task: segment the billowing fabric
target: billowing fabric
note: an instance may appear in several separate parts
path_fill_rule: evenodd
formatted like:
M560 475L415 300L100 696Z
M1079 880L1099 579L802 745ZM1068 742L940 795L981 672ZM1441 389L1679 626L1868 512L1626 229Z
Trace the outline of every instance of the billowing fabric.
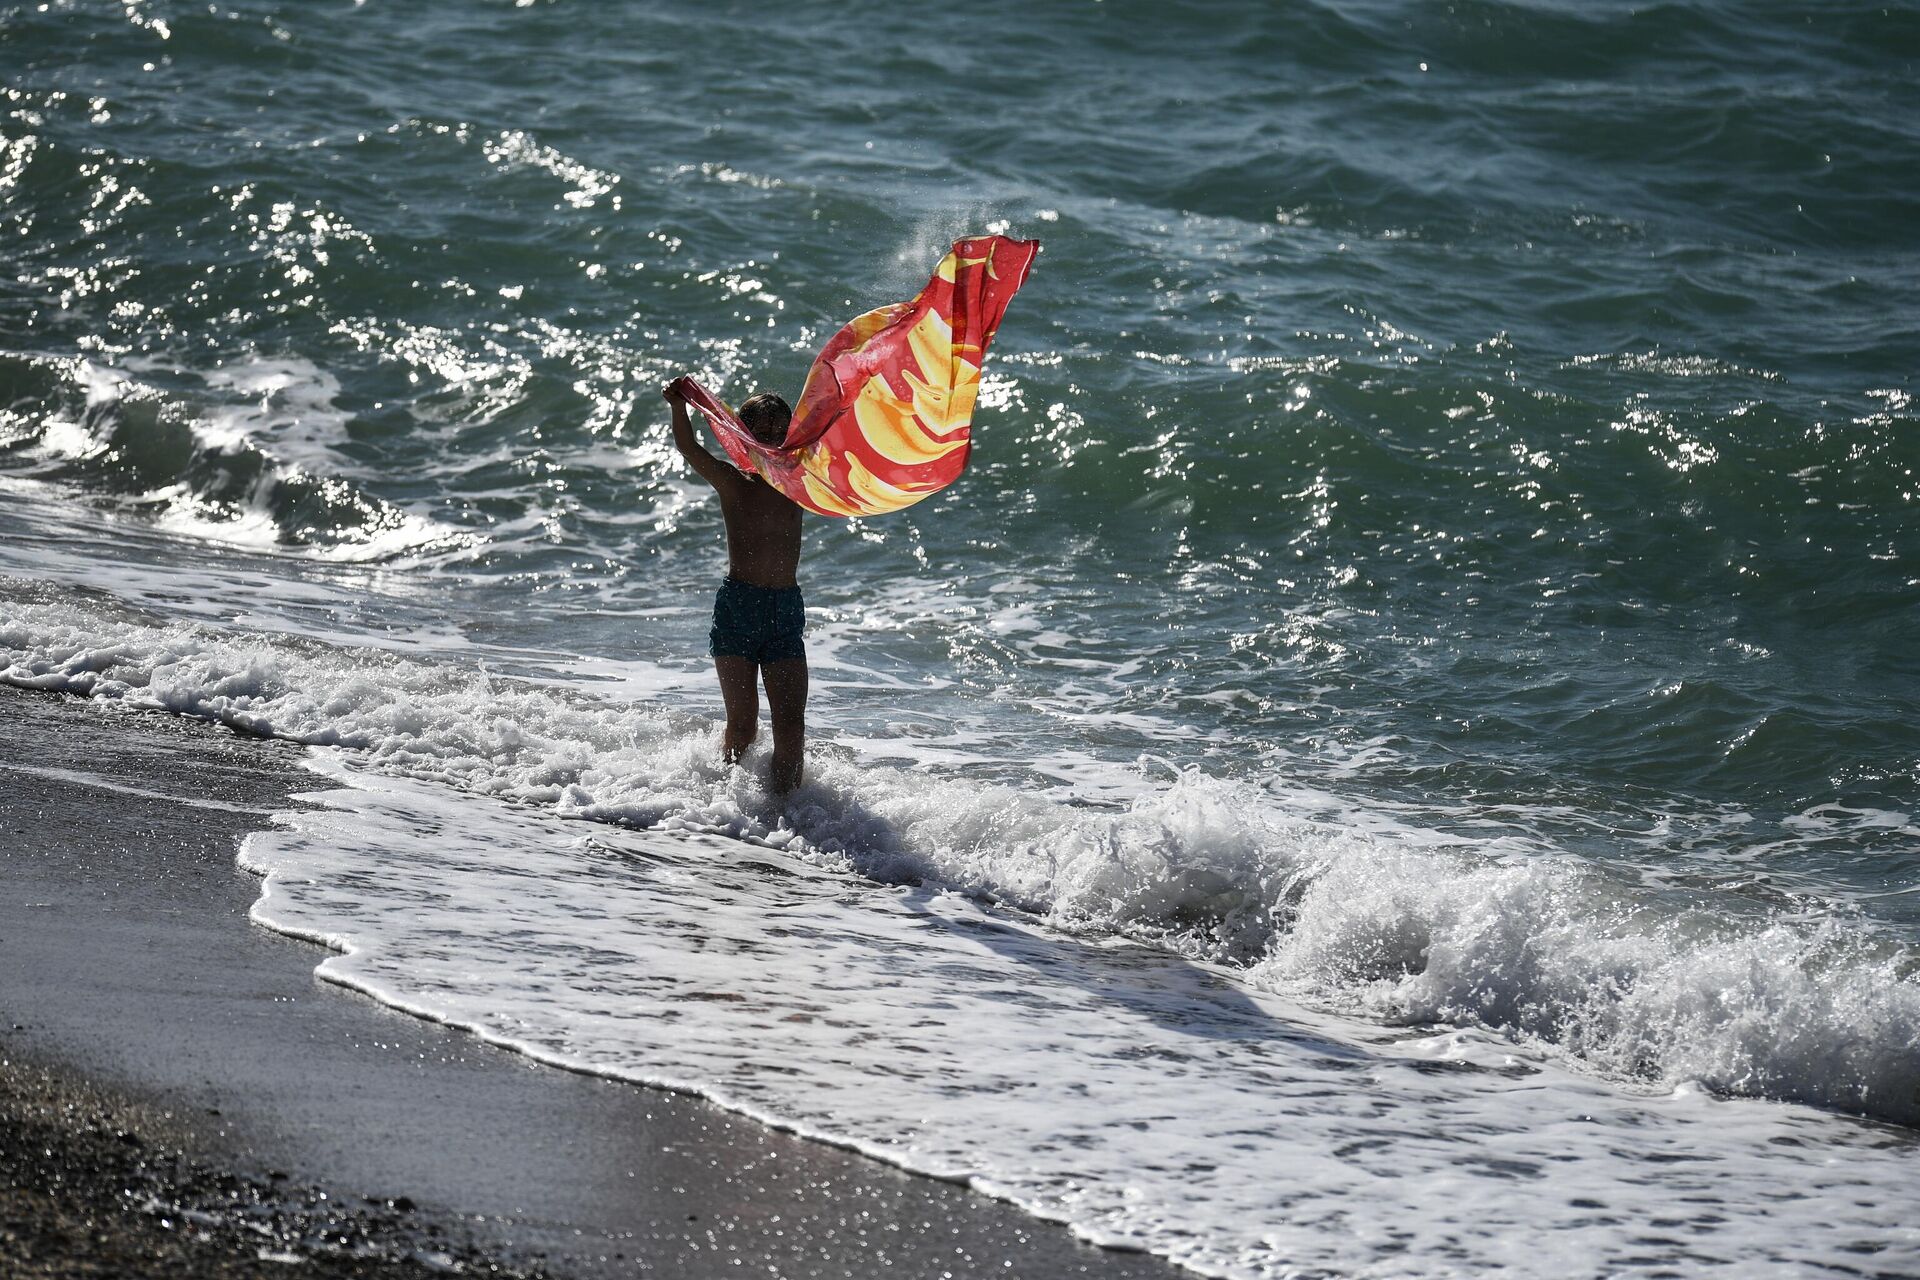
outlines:
M735 466L760 475L805 509L827 516L874 515L905 508L957 480L969 458L972 415L986 350L1011 298L1028 276L1039 242L987 235L957 241L914 300L882 307L857 317L830 340L813 363L783 447L768 447L755 439L724 404L691 379L680 380L688 401L704 413Z

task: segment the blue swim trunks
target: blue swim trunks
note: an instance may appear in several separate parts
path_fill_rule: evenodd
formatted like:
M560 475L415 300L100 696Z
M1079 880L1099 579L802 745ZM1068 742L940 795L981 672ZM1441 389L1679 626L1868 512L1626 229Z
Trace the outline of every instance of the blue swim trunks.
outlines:
M710 639L711 656L746 658L761 664L804 658L804 601L799 587L763 588L729 577L724 580L716 596Z

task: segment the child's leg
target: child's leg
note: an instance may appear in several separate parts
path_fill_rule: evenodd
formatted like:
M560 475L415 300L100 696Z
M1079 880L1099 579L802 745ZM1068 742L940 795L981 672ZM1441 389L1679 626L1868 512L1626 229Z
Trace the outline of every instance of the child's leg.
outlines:
M727 764L737 763L756 737L759 708L756 681L756 663L750 658L717 655L714 660L726 711L726 727L723 739L723 757Z
M803 657L767 663L761 668L766 688L772 721L774 749L771 770L771 783L773 791L783 794L798 786L802 778L804 750L804 714L808 691L808 667Z

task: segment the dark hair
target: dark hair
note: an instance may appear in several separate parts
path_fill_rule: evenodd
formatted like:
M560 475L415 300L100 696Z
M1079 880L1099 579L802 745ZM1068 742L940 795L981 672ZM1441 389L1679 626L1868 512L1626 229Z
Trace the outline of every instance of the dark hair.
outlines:
M779 394L767 392L754 395L741 404L738 416L741 422L759 443L776 448L784 444L792 415L791 407Z

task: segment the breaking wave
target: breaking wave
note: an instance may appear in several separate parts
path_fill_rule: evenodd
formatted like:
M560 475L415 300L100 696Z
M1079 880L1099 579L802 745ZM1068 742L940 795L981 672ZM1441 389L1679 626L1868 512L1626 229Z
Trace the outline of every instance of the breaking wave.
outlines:
M1665 1086L1693 1080L1726 1093L1800 1101L1920 1124L1920 992L1912 954L1862 921L1753 903L1748 911L1633 885L1571 858L1514 857L1365 822L1300 818L1278 785L1262 788L1187 771L1141 789L1124 809L1069 806L1020 789L858 764L830 745L817 750L807 784L782 808L763 790L764 759L743 770L720 767L711 723L655 704L622 704L389 653L153 621L132 612L15 581L0 621L0 681L202 717L254 734L347 749L374 768L603 822L717 832L893 882L921 881L963 889L1078 931L1115 931L1238 968L1253 985L1400 1024L1480 1024L1619 1080Z
M337 446L345 440L344 416L331 405L338 386L329 375L303 361L258 361L248 366L214 371L196 395L171 392L121 371L78 358L54 360L0 353L0 396L14 406L0 411L0 453L16 476L59 483L111 508L142 514L166 530L258 548L293 548L333 561L378 561L469 546L472 535L443 527L368 492L349 478L355 469Z

